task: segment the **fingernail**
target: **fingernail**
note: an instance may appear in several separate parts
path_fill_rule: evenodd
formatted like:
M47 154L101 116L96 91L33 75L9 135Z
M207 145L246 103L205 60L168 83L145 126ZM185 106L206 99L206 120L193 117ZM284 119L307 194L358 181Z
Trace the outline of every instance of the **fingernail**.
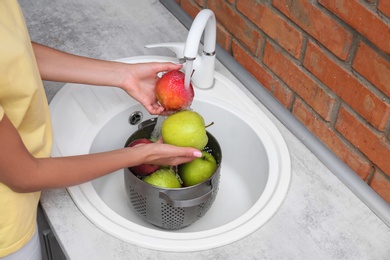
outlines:
M195 151L193 154L194 156L200 158L202 155L203 154L199 151Z

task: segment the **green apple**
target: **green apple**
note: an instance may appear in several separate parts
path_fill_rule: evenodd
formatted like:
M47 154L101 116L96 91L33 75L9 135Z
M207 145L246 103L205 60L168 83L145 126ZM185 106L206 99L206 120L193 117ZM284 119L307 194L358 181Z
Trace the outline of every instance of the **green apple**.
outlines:
M183 110L175 113L171 115L166 118L162 125L161 133L163 138L164 143L184 147L192 147L201 150L205 147L208 141L208 137L206 132L205 123L203 117L198 113L194 111L187 110Z
M202 155L200 158L196 158L192 161L181 165L179 165L178 169L179 175L182 181L184 186L190 186L195 185L202 182L211 177L217 168L217 163L213 155L205 151L202 151Z
M150 184L156 186L164 188L180 188L182 187L180 182L176 176L176 173L170 168L162 168L158 170L149 175L143 179L145 182Z

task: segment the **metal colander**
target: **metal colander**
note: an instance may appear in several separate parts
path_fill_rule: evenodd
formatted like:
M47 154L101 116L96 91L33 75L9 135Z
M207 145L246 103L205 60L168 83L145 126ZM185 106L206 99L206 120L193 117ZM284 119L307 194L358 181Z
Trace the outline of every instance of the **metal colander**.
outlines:
M217 169L211 177L203 182L193 186L173 189L168 189L154 186L146 183L126 168L124 172L124 177L126 192L132 207L138 214L142 218L148 222L158 227L169 230L180 229L190 225L205 215L215 200L218 190L220 175L220 168L222 156L221 149L217 141L211 134L207 132L209 141L205 149L211 153L215 158L218 164ZM149 125L141 124L141 128L131 135L127 141L125 147L134 140L142 138L149 138L154 128L155 122L151 121Z

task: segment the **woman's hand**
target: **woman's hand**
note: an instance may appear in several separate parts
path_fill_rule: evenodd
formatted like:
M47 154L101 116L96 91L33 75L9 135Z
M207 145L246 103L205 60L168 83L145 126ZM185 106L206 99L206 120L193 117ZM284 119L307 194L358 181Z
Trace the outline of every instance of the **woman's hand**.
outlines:
M128 165L128 167L144 164L169 165L174 166L192 161L194 159L202 156L202 152L194 148L186 147L180 147L161 143L163 142L160 139L157 143L143 144L138 144L132 147L123 148L128 150L131 155L129 155L129 160L131 157L131 165Z
M140 144L133 147L92 154L62 157L40 158L33 157L24 145L22 140L16 129L5 114L3 118L0 122L0 182L17 192L32 192L52 188L67 187L80 184L94 179L123 168L134 166L146 163L161 165L176 165L188 162L198 157L201 157L201 152L197 149L186 147L178 147L161 143L161 141L150 144Z
M164 110L158 103L154 91L155 85L158 79L157 73L167 71L180 69L183 65L171 63L160 63L154 62L150 63L128 64L119 62L99 60L75 55L56 50L34 42L32 44L41 76L43 80L72 83L86 84L100 86L110 86L119 87L126 91L128 94L139 102L152 114L161 114Z
M147 109L150 114L156 115L161 114L165 109L159 105L154 91L156 83L159 79L157 75L160 72L165 72L171 70L175 70L180 69L182 65L178 64L168 63L149 63L129 64L126 68L123 73L123 80L120 86L123 89L131 96L143 105Z

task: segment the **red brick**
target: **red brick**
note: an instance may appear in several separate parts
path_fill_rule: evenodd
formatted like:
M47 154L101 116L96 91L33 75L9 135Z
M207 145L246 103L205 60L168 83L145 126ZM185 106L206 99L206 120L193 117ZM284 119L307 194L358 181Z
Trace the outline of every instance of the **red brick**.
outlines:
M365 181L372 168L372 166L369 161L355 150L357 148L352 148L345 144L343 141L328 124L317 116L308 106L303 103L301 99L296 99L294 103L293 114L315 135L331 150L345 163L354 171Z
M201 7L205 7L206 5L204 0L195 0L196 3Z
M262 38L261 34L255 29L253 25L248 21L242 17L228 4L222 1L208 1L208 7L213 11L216 16L217 20L236 38L244 45L255 55L259 55L260 45L261 47Z
M232 38L228 31L222 26L219 24L217 24L217 43L221 45L222 49L223 48L230 53L231 53L231 38Z
M243 13L247 17L263 31L268 35L295 58L299 58L301 52L303 39L303 35L280 16L266 6L254 0L238 0L237 5L237 9Z
M272 1L272 4L304 30L317 40L338 57L343 60L347 58L351 46L352 38L352 34L349 32L333 19L311 4L311 1L303 0L281 0L277 1Z
M386 0L379 0L378 7L378 9L388 17L390 17L390 1Z
M330 120L330 116L335 102L333 97L325 92L308 74L303 71L301 67L293 62L279 50L267 41L263 59L264 64L270 68L277 75L308 104L319 114L326 120Z
M390 61L386 60L364 43L360 42L355 58L353 62L353 68L361 74L385 94L390 97Z
M390 28L379 16L372 12L357 0L319 0L318 2L322 5L329 10L334 13L344 21L376 45L380 49L390 55Z
M380 130L383 130L390 115L390 106L384 102L367 89L364 85L359 82L353 74L345 70L335 62L330 59L320 48L319 46L309 41L306 51L303 65L346 103L352 107L356 111L368 121L376 128Z
M180 5L186 12L187 13L193 18L195 18L198 13L202 10L197 4L192 2L193 1L184 1L182 0L180 4Z
M390 176L390 146L386 142L384 135L382 135L369 127L365 122L358 119L344 107L342 107L339 112L335 127L340 133L364 154L370 160L380 168L385 173Z
M387 177L381 174L380 172L376 171L374 174L372 179L370 183L371 188L375 190L384 200L390 204L390 181L389 177Z
M252 75L282 103L286 108L290 107L292 99L292 92L286 87L276 79L261 65L251 56L244 50L242 49L240 45L233 41L232 45L232 49L233 57Z

